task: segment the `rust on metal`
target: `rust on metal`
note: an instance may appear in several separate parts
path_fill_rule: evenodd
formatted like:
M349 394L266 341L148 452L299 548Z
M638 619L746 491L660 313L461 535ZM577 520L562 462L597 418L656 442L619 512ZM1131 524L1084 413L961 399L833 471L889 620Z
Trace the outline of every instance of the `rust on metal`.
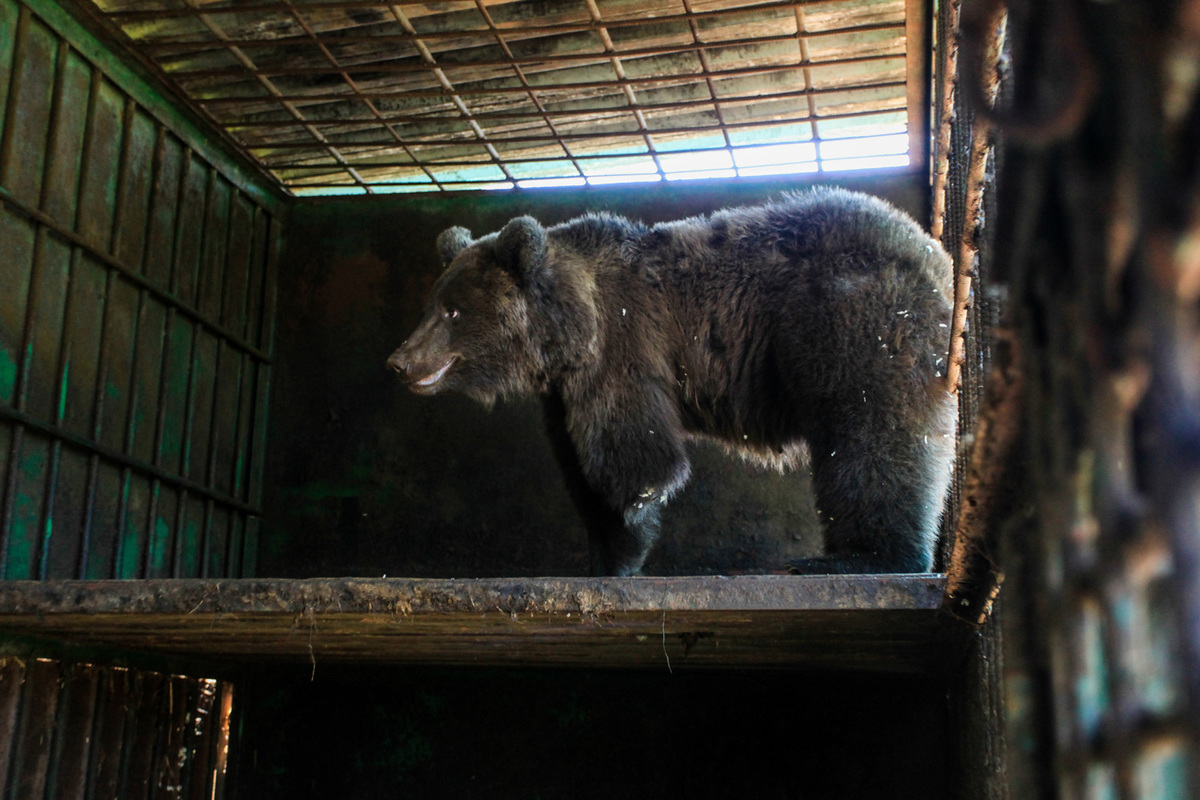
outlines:
M988 383L977 425L975 439L961 494L961 500L949 564L943 609L954 617L981 626L986 620L1003 580L1002 566L998 563L997 545L1000 527L1008 520L1013 510L1013 495L1016 479L1014 463L1025 422L1023 366L1014 330L1005 329L996 333L1001 346Z
M839 2L763 3L731 2L699 9L679 0L650 0L634 10L583 0L530 14L515 4L478 0L472 4L357 2L278 2L231 6L185 0L180 7L149 9L132 0L72 0L203 116L222 128L222 137L297 194L337 188L365 194L396 188L425 191L520 185L523 180L609 181L614 172L586 158L621 155L629 171L640 175L648 161L660 180L675 173L663 162L715 140L723 143L711 169L756 176L762 168L738 163L742 147L803 144L817 168L826 160L822 141L907 131L910 163L919 169L925 156L927 74L925 4L919 0L871 0L851 6ZM672 113L674 104L689 104L687 113Z

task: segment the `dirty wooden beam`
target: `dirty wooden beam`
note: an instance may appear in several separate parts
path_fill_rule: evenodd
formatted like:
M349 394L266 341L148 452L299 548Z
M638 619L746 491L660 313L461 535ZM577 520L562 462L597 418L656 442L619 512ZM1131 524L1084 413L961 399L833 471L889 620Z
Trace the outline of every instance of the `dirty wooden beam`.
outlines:
M10 582L0 585L0 632L106 648L252 663L265 661L594 665L632 667L786 667L799 666L930 673L941 669L937 611L944 585L941 576L742 576L614 579L556 578L460 580L395 579L201 580Z

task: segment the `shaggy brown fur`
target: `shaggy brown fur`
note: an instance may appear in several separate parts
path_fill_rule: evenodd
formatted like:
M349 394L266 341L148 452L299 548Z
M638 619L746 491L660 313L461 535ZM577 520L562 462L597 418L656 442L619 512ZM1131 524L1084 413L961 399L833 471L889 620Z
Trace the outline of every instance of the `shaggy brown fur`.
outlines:
M801 572L906 572L929 570L953 453L956 404L944 385L950 315L951 265L944 251L908 217L877 198L831 188L786 197L782 201L649 227L605 214L585 216L547 229L530 217L514 218L502 231L476 239L460 227L439 236L439 250L448 267L432 291L424 321L387 362L420 395L454 388L488 404L503 396L543 394L549 431L590 534L593 573L623 575L638 572L658 532L660 508L689 478L688 437L712 436L743 456L781 469L811 463L827 554L791 565Z

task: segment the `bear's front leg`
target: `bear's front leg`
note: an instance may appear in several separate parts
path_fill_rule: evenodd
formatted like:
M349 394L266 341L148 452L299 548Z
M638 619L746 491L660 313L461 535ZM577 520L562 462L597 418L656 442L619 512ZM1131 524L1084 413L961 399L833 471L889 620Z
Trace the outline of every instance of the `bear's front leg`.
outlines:
M661 509L672 493L686 483L690 467L679 431L678 418L666 398L653 390L627 394L614 403L614 394L571 402L555 392L543 399L547 428L573 500L588 531L591 575L627 576L638 573L659 533Z

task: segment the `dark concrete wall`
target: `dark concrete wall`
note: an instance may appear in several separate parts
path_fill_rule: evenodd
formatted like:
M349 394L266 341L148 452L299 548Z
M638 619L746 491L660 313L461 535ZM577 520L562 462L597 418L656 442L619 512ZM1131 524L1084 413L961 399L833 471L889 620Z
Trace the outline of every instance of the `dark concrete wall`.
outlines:
M281 268L276 380L273 397L261 576L370 575L450 577L586 573L586 536L568 499L547 441L536 401L501 404L490 412L459 396L416 397L404 390L383 363L417 323L424 299L441 269L433 241L446 226L465 225L478 235L497 229L514 216L530 213L547 225L600 209L652 223L760 201L798 186L790 183L675 184L607 190L554 190L311 201L299 204L293 213ZM820 544L807 476L773 474L728 457L712 445L693 446L693 479L664 515L664 536L645 567L650 575L778 571L787 560L818 552ZM915 175L891 175L838 181L886 197L923 220L925 191Z

